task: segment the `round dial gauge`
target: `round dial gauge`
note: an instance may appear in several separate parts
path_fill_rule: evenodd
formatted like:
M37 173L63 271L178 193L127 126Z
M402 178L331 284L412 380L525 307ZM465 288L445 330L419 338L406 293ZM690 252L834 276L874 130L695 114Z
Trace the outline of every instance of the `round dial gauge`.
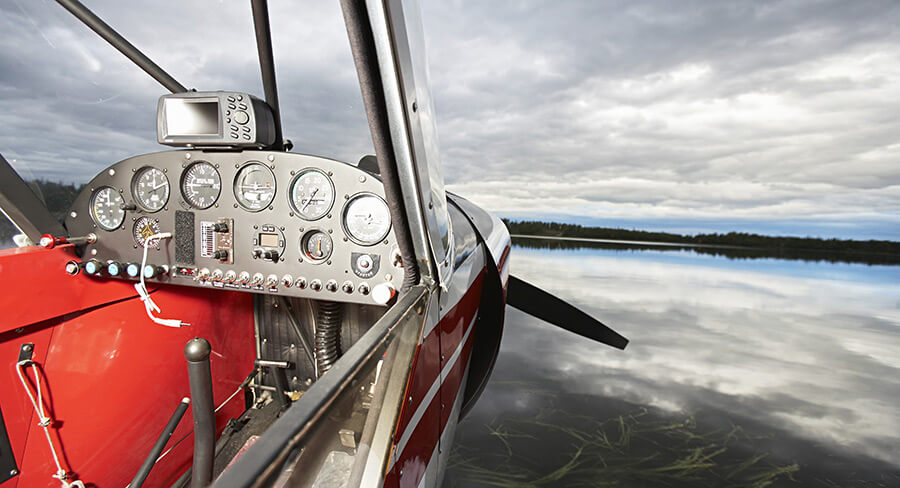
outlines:
M148 238L160 232L160 228L158 222L150 217L145 216L136 220L133 227L133 236L135 242L139 248L143 248ZM150 240L148 247L150 248L158 248L159 244L159 238Z
M155 212L161 210L166 204L168 200L170 190L168 178L164 172L154 167L144 167L137 172L132 181L132 193L135 200L141 207L150 212Z
M388 207L385 201L378 196L370 193L361 193L351 198L344 208L343 217L343 224L344 230L349 238L358 244L365 245L373 245L385 238L391 227L391 221Z
M258 211L267 207L274 199L276 187L274 174L268 167L258 162L250 162L241 168L234 181L234 194L239 204L244 208L251 211Z
M183 198L193 207L199 209L206 209L212 206L218 199L221 189L221 178L218 172L214 166L206 162L197 162L189 167L183 175L181 187Z
M319 230L313 230L306 233L302 238L300 244L300 250L303 256L312 262L317 263L325 261L330 257L333 249L333 242L328 234Z
M292 182L289 195L291 204L295 212L302 218L306 220L316 220L323 217L331 210L335 197L333 184L329 177L319 170L309 169L301 172Z
M96 190L91 199L90 213L95 223L101 228L108 231L112 231L122 225L125 217L125 203L123 198L117 190L107 185Z

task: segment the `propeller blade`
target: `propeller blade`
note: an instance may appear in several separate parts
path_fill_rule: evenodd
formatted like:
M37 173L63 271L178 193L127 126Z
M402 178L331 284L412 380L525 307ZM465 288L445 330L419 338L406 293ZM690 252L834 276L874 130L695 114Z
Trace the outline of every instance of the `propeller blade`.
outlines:
M613 347L624 350L629 341L624 337L602 323L568 303L510 274L508 285L507 304L533 316L566 330Z

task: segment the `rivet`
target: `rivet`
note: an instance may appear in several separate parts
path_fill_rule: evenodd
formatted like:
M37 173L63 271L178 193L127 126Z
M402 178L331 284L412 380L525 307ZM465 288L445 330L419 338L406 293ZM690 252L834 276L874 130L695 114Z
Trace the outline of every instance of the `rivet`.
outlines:
M274 162L274 155L270 154L267 157L268 161L272 162L273 160Z
M185 159L190 160L191 158L191 153L188 152L184 154Z

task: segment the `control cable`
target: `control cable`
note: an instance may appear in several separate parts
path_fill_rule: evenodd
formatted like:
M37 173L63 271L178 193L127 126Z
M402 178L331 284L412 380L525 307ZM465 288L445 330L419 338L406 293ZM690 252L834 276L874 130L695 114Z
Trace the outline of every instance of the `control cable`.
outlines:
M54 444L48 429L54 422L53 418L45 414L44 403L41 392L41 382L37 365L32 360L24 360L16 363L16 370L19 378L30 400L35 412L38 417L38 424L44 431L57 471L52 477L59 480L62 488L85 488L84 482L80 481L68 482L69 473L62 466ZM31 365L34 371L35 385L37 400L32 393L23 374L24 370Z
M191 325L178 319L164 319L155 316L154 313L161 313L160 307L152 300L146 287L144 270L147 264L148 250L151 241L172 238L172 233L168 232L162 232L147 237L144 241L143 250L143 254L140 271L140 281L134 286L144 304L147 315L154 322L160 325L177 328Z

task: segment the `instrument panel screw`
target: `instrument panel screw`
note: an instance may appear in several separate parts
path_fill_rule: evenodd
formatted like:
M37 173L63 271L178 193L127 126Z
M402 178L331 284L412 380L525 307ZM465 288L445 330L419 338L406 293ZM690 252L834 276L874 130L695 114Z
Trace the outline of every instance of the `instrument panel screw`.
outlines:
M70 217L72 218L76 218L78 214L76 214L78 213L74 211L70 213Z
M273 160L274 162L274 155L270 154L267 157L268 161L272 162Z
M110 169L108 172L109 176L114 176L116 173L117 172L113 169Z
M11 476L15 476L18 472L16 469L12 469L11 471L10 469L10 474Z
M187 152L184 155L185 159L190 160L191 158L191 153Z
M360 175L362 176L359 176L359 181L360 183L364 183L366 181L366 177L364 175Z

